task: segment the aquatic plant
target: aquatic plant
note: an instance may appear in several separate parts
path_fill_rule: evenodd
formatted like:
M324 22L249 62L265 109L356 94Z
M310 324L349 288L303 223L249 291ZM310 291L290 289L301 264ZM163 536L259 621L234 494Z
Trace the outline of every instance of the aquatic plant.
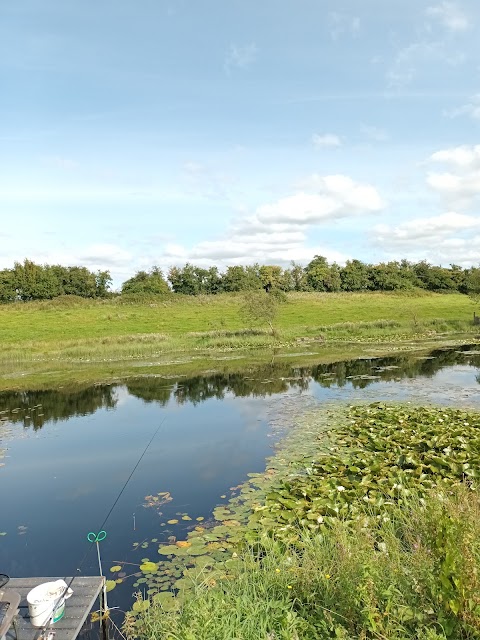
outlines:
M227 505L220 505L214 512L215 523L192 530L184 544L160 545L161 560L155 573L144 577L148 600L141 599L125 621L126 633L144 638L264 638L427 639L480 637L480 605L478 577L480 573L480 501L476 486L480 468L480 415L457 409L376 404L367 406L312 411L302 418L263 474L254 474Z

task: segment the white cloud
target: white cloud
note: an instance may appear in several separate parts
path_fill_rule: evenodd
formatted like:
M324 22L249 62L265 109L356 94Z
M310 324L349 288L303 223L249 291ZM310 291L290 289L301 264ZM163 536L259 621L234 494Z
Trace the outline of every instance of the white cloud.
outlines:
M360 30L361 24L359 16L352 16L345 13L335 12L330 12L328 15L328 23L330 30L330 34L333 40L337 40L341 36L346 34L356 36Z
M58 264L66 266L84 266L93 271L102 270L109 270L115 281L115 286L119 285L123 280L131 276L136 269L140 268L139 262L132 253L117 245L107 243L91 245L82 247L67 247L47 249L38 248L38 243L29 247L25 245L22 256L14 246L11 251L5 249L0 259L0 268L11 268L15 261L23 261L24 256L38 264Z
M480 145L465 145L457 147L438 151L430 156L429 163L445 163L449 170L441 172L431 171L427 174L427 185L439 194L452 206L457 209L464 209L469 207L480 194Z
M302 262L310 260L316 253L326 256L330 261L345 262L350 256L325 246L307 246L307 232L313 226L328 223L340 218L376 213L384 206L381 197L372 185L357 182L344 175L320 176L315 174L302 181L295 192L275 201L258 206L253 213L244 214L231 225L222 238L201 242L190 248L179 245L167 245L160 257L154 260L161 265L191 261L202 266L216 265L222 267L232 264L273 263L287 266L291 260Z
M247 43L249 44L241 45L231 44L224 60L224 70L229 74L234 69L244 69L251 65L256 60L258 52L258 48L255 43Z
M384 142L389 140L389 136L388 132L384 129L375 126L369 125L361 125L360 130L361 134L373 141L380 142Z
M448 163L460 168L465 168L480 167L480 145L462 145L457 147L441 150L432 154L429 159L432 162L437 162Z
M232 265L260 263L261 264L276 264L286 267L293 261L304 263L312 259L315 254L324 255L330 261L344 263L350 256L340 252L328 246L306 246L303 242L285 241L275 243L275 234L272 234L272 238L266 241L256 238L246 242L240 242L238 238L229 237L216 241L210 241L202 242L189 249L177 246L171 246L158 258L157 262L167 267L173 264L184 264L188 261L203 267L217 266L222 269Z
M447 264L454 263L466 266L479 263L480 239L480 218L465 215L454 212L449 212L437 216L413 219L396 226L382 225L376 226L373 231L373 240L375 245L380 246L387 253L396 258L408 258L414 260L426 259L435 264Z
M376 188L369 184L357 182L348 176L340 175L321 176L317 174L313 174L299 183L300 192L259 208L257 214L260 220L269 219L277 222L316 223L321 222L327 219L355 216L359 214L376 213L386 206Z
M426 9L426 15L439 21L447 29L454 32L459 32L467 30L471 25L468 17L456 3L445 1L437 5L431 6Z
M455 108L451 110L445 110L444 115L451 118L455 118L464 115L468 116L475 120L480 120L480 94L476 94L470 98L470 101L465 104Z
M91 245L79 253L75 259L75 264L80 264L89 265L98 268L105 268L122 267L132 259L131 253L115 245L105 243L101 244Z
M422 218L417 218L403 223L395 227L391 227L387 225L378 225L373 229L379 240L393 244L403 244L418 243L424 245L426 238L436 242L453 233L480 228L480 218L461 214L454 212L449 212L437 216Z
M325 147L339 147L343 144L339 136L331 133L324 134L313 134L312 141L315 146L320 148Z

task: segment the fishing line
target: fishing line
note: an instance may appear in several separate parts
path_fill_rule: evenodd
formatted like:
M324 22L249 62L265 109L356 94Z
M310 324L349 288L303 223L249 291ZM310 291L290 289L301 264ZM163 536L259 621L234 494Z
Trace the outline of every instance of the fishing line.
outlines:
M102 531L115 507L118 503L127 486L148 450L156 436L165 422L167 416L165 416L153 434L136 463L104 519L98 531L98 534L89 534L87 538L90 542L95 542L96 544L99 561L100 571L102 574L99 547L99 541L100 541L106 538L106 532ZM93 545L90 545L77 568L77 572L80 572L86 560L92 549ZM77 576L72 576L61 597L62 599L66 594ZM40 631L40 633L35 637L43 637L51 622L50 620ZM93 535L93 538L89 537ZM99 536L105 534L101 537Z
M165 422L166 416L165 417L155 431L142 453L124 484L107 514L98 531L102 531L114 509L117 504L135 472L140 464L147 451L158 433ZM80 571L87 557L90 552L92 547L90 547L86 552L80 563L79 568L78 566L77 571Z

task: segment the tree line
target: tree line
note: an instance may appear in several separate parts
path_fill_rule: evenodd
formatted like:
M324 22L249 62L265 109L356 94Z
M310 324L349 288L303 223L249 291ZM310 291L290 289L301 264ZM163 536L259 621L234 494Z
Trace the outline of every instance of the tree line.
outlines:
M195 295L256 290L337 292L388 291L422 289L430 291L471 293L480 291L480 267L465 268L453 264L447 267L432 265L425 261L411 262L405 260L374 264L368 264L356 259L347 261L344 266L328 262L325 257L316 255L305 267L292 262L289 268L273 265L232 265L221 271L216 267L204 268L188 263L181 267L171 267L165 275L156 265L148 271L139 271L121 285L121 295L163 295L172 294ZM64 295L75 295L84 298L104 298L119 294L111 291L112 280L109 271L94 272L80 266L40 265L26 259L23 263L16 263L12 269L0 270L0 302L25 301L49 299Z
M93 272L84 267L77 266L69 267L58 265L39 265L27 259L22 263L16 262L13 268L0 270L0 302L27 301L51 299L63 295L74 295L86 298L103 298L109 295L112 280L109 271L101 271Z
M348 260L344 266L328 262L325 257L317 255L304 267L293 262L289 268L272 265L229 266L223 273L216 267L204 268L188 263L182 267L172 267L165 276L157 266L148 271L139 271L122 285L122 294L163 294L171 292L187 295L214 294L225 292L238 292L259 289L285 291L349 292L411 290L418 288L434 291L469 293L480 279L480 268L475 267L466 269L454 264L446 267L432 265L425 261L414 263L405 260L374 264L368 264L356 259Z

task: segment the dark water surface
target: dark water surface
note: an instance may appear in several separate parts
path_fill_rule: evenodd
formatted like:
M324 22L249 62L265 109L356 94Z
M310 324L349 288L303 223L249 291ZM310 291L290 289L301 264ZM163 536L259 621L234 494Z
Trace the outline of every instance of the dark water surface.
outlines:
M7 449L0 475L0 571L17 577L74 575L89 547L87 533L98 529L154 432L161 427L104 527L109 534L101 546L105 572L118 561L132 562L132 574L143 558L159 559L152 537L163 543L171 534L182 538L198 517L211 518L212 509L228 497L230 488L244 481L249 472L262 471L276 438L272 438L268 420L282 411L282 404L295 398L301 411L303 401L408 400L480 407L480 348L475 346L431 352L428 357L411 354L395 358L368 359L299 368L276 363L250 373L174 379L150 377L129 380L121 384L31 392L0 392L1 446ZM133 593L132 578L110 593L110 605L128 608ZM169 491L174 499L159 510L144 507L145 496ZM93 548L80 570L85 575L99 573ZM160 526L170 519L179 519L179 524ZM180 518L186 513L193 519L187 522ZM150 542L149 548L141 548L143 542Z

